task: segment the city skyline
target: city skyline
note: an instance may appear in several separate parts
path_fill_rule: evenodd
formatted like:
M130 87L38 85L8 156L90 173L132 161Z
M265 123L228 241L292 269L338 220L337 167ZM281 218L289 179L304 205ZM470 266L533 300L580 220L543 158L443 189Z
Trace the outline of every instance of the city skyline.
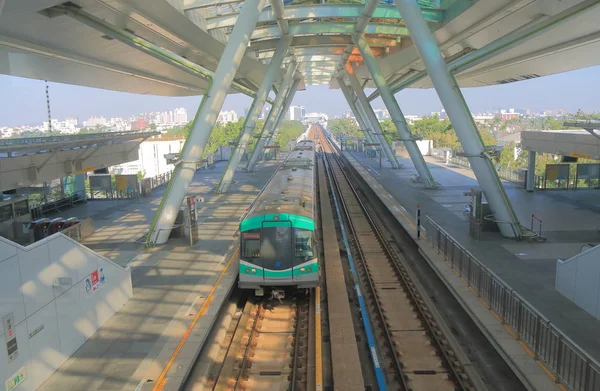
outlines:
M578 108L588 112L600 110L589 87L600 81L600 66L525 81L496 86L462 89L472 112L484 112L512 108L528 108L534 111L563 109L567 112L575 112ZM97 116L127 118L138 113L163 111L168 107L182 107L188 110L189 117L193 118L202 96L186 97L168 97L132 94L56 83L50 83L52 119L71 117L86 118ZM0 126L36 125L48 120L44 81L1 75L0 88L5 94L0 94ZM330 117L341 116L348 108L340 90L330 90L328 86L308 86L307 90L296 93L292 106L306 106L306 111L318 111L327 113ZM442 110L442 105L433 89L407 89L395 95L405 115L423 115ZM251 98L238 94L228 96L221 111L234 111L241 116L245 109L251 105ZM372 104L374 109L386 109L378 98Z

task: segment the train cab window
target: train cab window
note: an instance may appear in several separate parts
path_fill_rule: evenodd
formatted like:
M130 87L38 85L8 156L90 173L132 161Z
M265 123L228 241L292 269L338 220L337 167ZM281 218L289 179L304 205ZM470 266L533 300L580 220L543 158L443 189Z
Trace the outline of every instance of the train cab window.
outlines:
M243 232L241 236L242 242L242 258L256 258L260 257L260 229L256 229L245 232Z
M302 229L295 229L295 258L299 261L303 262L314 258L313 243L313 232L308 230Z

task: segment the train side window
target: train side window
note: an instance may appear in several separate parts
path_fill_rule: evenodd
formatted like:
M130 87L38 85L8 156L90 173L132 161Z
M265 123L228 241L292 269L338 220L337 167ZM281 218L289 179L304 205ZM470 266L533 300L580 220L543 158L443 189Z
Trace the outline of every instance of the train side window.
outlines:
M314 258L313 243L313 232L308 230L302 229L295 229L295 258L300 261L307 261Z
M242 258L256 258L260 257L260 229L254 229L242 233Z

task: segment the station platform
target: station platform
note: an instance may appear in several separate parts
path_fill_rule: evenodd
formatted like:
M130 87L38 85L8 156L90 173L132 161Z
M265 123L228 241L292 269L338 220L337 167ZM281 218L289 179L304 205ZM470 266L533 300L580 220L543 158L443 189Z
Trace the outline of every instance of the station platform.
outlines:
M188 239L171 239L167 245L146 249L141 239L148 230L164 190L155 191L152 197L137 200L93 201L69 210L69 214L82 218L91 217L95 220L96 231L83 241L86 246L132 270L133 297L111 318L40 387L40 391L144 391L158 389L165 391L177 389L194 360L223 302L225 302L237 276L236 258L238 243L236 236L240 219L282 160L278 159L259 163L253 173L237 174L228 194L215 195L214 191L226 166L226 162L217 163L214 168L196 172L189 194L204 197L199 214L198 242L191 248Z
M440 184L439 190L427 190L422 184L411 181L411 176L417 172L409 158L398 158L405 168L394 170L383 161L383 168L379 168L379 159L365 158L364 153L346 152L360 165L402 206L402 215L414 224L417 205L421 207L422 219L427 214L459 243L502 279L557 327L595 359L600 362L600 341L598 337L599 321L554 290L557 258L567 259L580 252L582 245L600 243L600 190L544 190L528 193L518 184L504 182L504 186L523 225L529 227L532 214L543 221L542 235L548 239L540 243L502 238L499 233L483 233L478 240L469 235L469 217L465 210L470 198L463 194L473 188L479 188L477 181L470 170L440 162L435 158L425 157L434 179Z

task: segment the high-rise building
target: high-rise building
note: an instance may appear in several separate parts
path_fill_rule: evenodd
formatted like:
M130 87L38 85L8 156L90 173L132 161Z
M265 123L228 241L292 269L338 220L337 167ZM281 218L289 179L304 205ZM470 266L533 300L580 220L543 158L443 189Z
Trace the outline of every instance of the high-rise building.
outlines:
M234 122L238 121L238 117L236 112L234 111L221 111L218 117L217 122L222 123Z
M290 106L289 111L290 112L285 114L287 118L287 114L289 114L289 120L301 120L304 118L303 111L305 115L305 108L302 106Z
M186 109L184 108L178 108L174 110L174 121L172 121L176 124L186 124L188 121L188 114Z

